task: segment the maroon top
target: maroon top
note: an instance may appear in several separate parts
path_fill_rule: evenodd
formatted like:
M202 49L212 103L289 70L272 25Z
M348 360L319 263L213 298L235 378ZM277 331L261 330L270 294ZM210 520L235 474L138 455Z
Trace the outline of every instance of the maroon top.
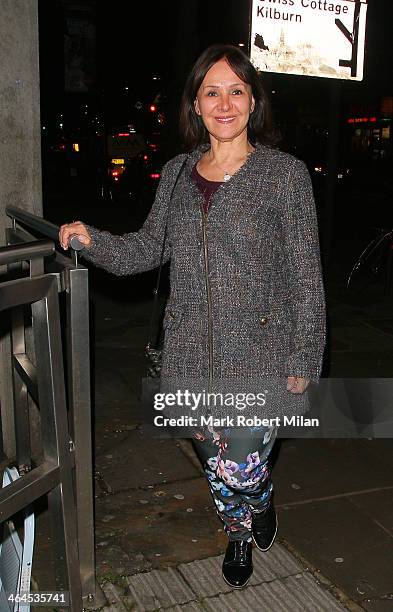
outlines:
M203 207L204 209L204 213L207 214L213 196L222 183L223 182L217 181L212 181L207 179L200 175L195 165L192 170L191 176L204 198L204 203Z

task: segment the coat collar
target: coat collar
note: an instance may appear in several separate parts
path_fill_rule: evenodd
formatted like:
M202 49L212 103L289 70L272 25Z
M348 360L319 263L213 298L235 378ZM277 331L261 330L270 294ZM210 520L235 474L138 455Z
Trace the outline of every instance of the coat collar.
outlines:
M186 173L190 178L192 170L192 169L202 156L204 152L206 152L210 147L210 145L206 143L199 146L193 150L189 153L188 154L188 160L186 164Z
M233 179L244 174L244 173L249 171L256 166L257 161L260 160L261 156L266 155L267 147L257 142L255 149L237 172L233 175ZM197 147L188 154L188 159L186 165L186 174L190 177L193 168L205 152L210 149L210 145L208 142ZM232 178L231 181L228 181L228 185L232 182Z
M258 143L255 147L255 149L241 167L231 178L228 182L223 182L213 196L211 202L209 209L209 215L220 206L232 192L234 190L238 189L240 180L245 176L251 174L259 168L258 160L266 154L267 147ZM192 170L195 165L204 153L210 148L210 144L206 143L199 146L189 153L185 166L184 179L194 197L190 198L193 202L198 204L198 208L202 207L203 197L195 182L191 176Z

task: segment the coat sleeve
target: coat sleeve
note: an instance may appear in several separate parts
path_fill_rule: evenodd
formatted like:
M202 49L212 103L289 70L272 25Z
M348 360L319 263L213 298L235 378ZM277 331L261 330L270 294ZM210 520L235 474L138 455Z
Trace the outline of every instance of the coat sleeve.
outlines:
M315 382L320 378L326 337L326 312L316 212L310 176L304 163L296 159L289 176L287 195L284 202L283 228L284 244L284 253L291 290L291 308L294 321L294 336L293 341L295 349L286 362L286 375L305 377Z
M92 238L92 242L90 246L81 251L81 255L84 259L105 270L116 275L130 275L152 269L159 265L163 244L169 204L172 188L180 166L177 162L177 157L164 166L152 208L142 228L136 232L126 233L122 235L114 235L107 231L102 231L92 226L84 224ZM166 242L163 260L164 264L170 257L170 249Z

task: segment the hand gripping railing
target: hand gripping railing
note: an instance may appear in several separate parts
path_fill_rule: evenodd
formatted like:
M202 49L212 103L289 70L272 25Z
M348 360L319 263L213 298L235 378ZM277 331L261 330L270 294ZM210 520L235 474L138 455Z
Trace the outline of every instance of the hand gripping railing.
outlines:
M93 476L92 459L90 381L88 270L84 266L78 265L76 252L84 247L74 236L71 242L71 258L53 249L53 255L44 259L30 259L30 277L46 273L56 276L58 290L66 304L62 312L62 326L65 331L63 337L65 342L66 364L65 372L71 452L75 466L75 483L77 510L77 539L83 598L93 603L96 595L94 541ZM6 207L6 213L13 219L13 227L7 229L7 242L20 248L24 243L44 236L58 242L58 226L32 214L14 207ZM24 340L21 319L13 330L14 344L14 352L23 352ZM23 402L27 390L35 399L35 385L26 376L21 382L16 394ZM28 447L26 435L21 435L20 449ZM21 370L20 358L14 367L17 371ZM9 264L12 273L18 264ZM19 452L19 459L23 465L23 454ZM22 405L19 412L23 412Z

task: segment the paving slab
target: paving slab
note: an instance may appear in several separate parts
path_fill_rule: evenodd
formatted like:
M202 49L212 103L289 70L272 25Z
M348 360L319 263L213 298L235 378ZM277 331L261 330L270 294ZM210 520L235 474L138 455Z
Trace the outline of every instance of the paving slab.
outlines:
M195 561L187 564L182 564L178 566L178 570L191 587L198 597L211 597L223 593L232 591L231 587L224 582L221 575L222 569L223 555ZM253 575L249 583L251 586L296 574L303 571L302 567L286 549L281 545L276 543L268 552L263 553L254 547L253 552L253 562L254 570Z
M140 379L144 373L143 353L149 308L146 303L126 303L126 295L135 289L123 281L121 288L123 302L117 303L109 297L96 306L95 319L100 338L95 350L97 448L97 463L102 481L110 487L101 489L96 500L97 532L97 570L99 575L130 576L174 569L194 593L192 601L170 603L171 599L164 602L167 610L184 611L222 609L226 612L249 610L328 610L343 609L327 589L294 559L291 574L285 575L286 562L280 561L284 569L280 572L277 558L266 557L260 563L258 550L254 553L255 571L248 588L240 592L232 592L221 579L221 554L226 548L226 538L214 510L206 484L195 465L187 458L194 471L178 480L178 470L185 460L172 448L164 446L169 440L154 441L140 434L141 412L139 400ZM384 612L391 603L392 581L390 576L392 509L389 500L393 498L393 456L391 440L286 440L273 471L280 526L279 535L289 542L313 566L369 611ZM393 301L374 295L361 297L337 291L329 303L329 314L333 343L331 376L390 376L393 368L393 345L389 322ZM241 595L246 591L249 608L244 607ZM219 588L207 578L213 572ZM280 551L285 550L278 542L272 550ZM132 600L125 598L125 606L131 608ZM167 470L162 468L168 454ZM198 577L204 580L198 588ZM377 507L373 510L373 498Z
M110 611L127 612L122 600L124 596L124 590L119 587L108 581L103 584L102 588L109 605L109 606L103 609Z
M131 413L134 402L139 402L139 393L127 378L123 376L122 370L116 362L122 357L127 363L131 359L128 348L123 350L110 348L104 350L105 354L102 358L106 364L95 363L94 371L92 373L92 383L94 386L93 403L95 422L99 425L101 421L111 421L111 411L109 409L114 403L126 405Z
M355 491L361 491L386 487L393 487L393 442L389 439L368 440L334 439L291 439L282 442L273 472L273 479L275 486L276 503L282 505L344 494L349 494Z
M154 568L158 569L221 554L226 548L227 540L212 503L208 487L204 477L153 486L143 489L102 496L95 500L96 512L96 545L97 573L102 577L114 575L127 575Z
M163 609L176 610L208 610L212 612L244 612L296 612L301 611L340 612L347 609L336 598L309 573L299 566L283 548L275 545L269 552L272 567L276 565L282 568L282 562L285 557L288 564L287 571L298 570L292 575L286 575L270 580L271 574L259 575L260 583L255 582L240 590L231 589L224 582L221 576L222 556L191 563L185 572L185 566L161 571L153 571L126 578L130 593L127 602L136 606L138 612L150 612ZM211 588L215 582L215 588Z
M143 342L137 349L131 347L127 344L123 344L120 342L114 344L96 345L94 355L94 370L92 374L95 392L95 406L101 408L101 412L107 410L108 404L110 405L114 398L120 399L130 403L130 391L139 401L140 393L141 381L146 372L146 364L144 356Z
M164 609L177 604L183 604L195 600L195 595L191 589L176 569L169 568L166 570L154 570L151 572L131 576L126 578L131 597L137 607L138 612L152 612L158 609Z
M349 497L351 503L361 510L366 515L377 524L386 531L386 534L393 538L393 490L377 490L371 494L365 495L358 495Z
M347 593L351 599L358 601L371 596L381 596L391 591L393 584L392 566L385 561L393 556L393 539L388 538L384 530L347 499L341 498L328 501L314 503L301 506L294 506L279 510L280 536L289 540L292 546L318 570L331 581Z
M393 608L393 593L392 593L382 599L369 599L361 601L362 607L369 612L391 612Z
M206 610L205 606L201 603L194 601L193 601L180 606L178 605L174 607L168 608L167 609L168 612L206 612Z
M148 327L141 327L130 330L127 334L111 335L104 339L96 340L94 347L95 360L98 365L104 362L107 357L112 354L116 355L116 366L120 368L124 365L132 364L134 366L143 366L144 347L146 346L148 337Z
M235 591L212 598L204 599L203 603L210 612L303 612L342 612L347 609L341 604L327 591L318 584L310 573L302 573L297 575L256 586L247 587L239 591Z
M160 483L183 480L199 476L198 470L183 453L176 440L153 438L145 434L142 429L135 429L118 433L112 430L107 432L107 437L103 439L103 443L98 450L96 458L96 470L113 493L131 489L141 489Z

